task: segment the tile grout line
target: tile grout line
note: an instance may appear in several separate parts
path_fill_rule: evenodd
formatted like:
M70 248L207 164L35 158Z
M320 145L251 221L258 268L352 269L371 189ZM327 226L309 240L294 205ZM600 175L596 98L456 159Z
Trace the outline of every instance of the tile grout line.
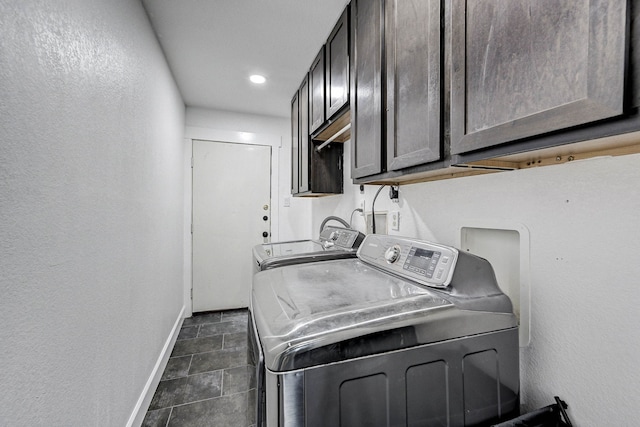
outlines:
M185 376L188 377L189 375L189 373L193 359L193 354L191 354L190 358L189 365L186 372L187 375Z
M171 409L170 410L169 415L166 422L165 427L168 427L170 422L171 417L173 410L174 406L173 406L169 408Z
M232 393L227 395L223 395L221 391L221 395L213 397L197 400L183 403L171 406L171 411L175 408L177 408L187 406L192 404L204 402L223 398L236 396L244 394L248 394L253 389L249 389L249 390Z
M233 364L229 366L221 368L210 370L208 371L196 372L192 374L187 374L187 376L191 376L205 373L214 372L221 370L227 370L240 368L248 366L251 366L246 363L242 364L238 364L240 365Z
M223 396L224 396L224 377L225 371L223 368L221 371L220 392L220 395Z
M239 346L240 347L223 348L223 344L221 341L220 346L220 348L213 350L201 351L190 353L185 354L177 356L171 356L174 357L186 357L190 355L195 356L196 354L200 354L211 353L218 351L231 350L242 350L248 347L244 344ZM211 335L213 336L203 337L206 338L211 338L221 336L219 335ZM196 339L201 339L199 338L193 338ZM222 334L223 336L226 334ZM242 332L237 332L240 333Z
M178 356L173 356L173 358L182 357L186 357L190 355L192 356L197 355L218 352L226 350L232 351L235 350L242 350L248 348L245 346L241 346L239 347L232 347L228 349L220 348L215 350L211 350L207 351L190 353Z

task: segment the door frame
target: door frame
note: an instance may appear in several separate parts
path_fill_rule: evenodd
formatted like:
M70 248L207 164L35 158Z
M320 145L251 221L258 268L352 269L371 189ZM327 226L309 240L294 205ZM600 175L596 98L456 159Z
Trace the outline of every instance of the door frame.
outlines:
M185 310L184 317L191 317L193 313L192 294L193 279L192 250L192 214L193 192L192 169L192 152L194 140L253 145L264 145L272 147L271 164L271 240L275 241L279 240L279 205L280 195L279 160L282 148L282 139L280 135L213 129L187 126L185 131L184 184L184 241L183 254L184 258L183 295Z

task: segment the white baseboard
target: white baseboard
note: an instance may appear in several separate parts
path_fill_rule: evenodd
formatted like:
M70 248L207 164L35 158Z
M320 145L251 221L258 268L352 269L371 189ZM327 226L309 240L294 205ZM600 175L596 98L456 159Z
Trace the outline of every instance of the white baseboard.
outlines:
M146 383L130 417L125 427L137 427L141 426L156 389L159 383L181 328L184 318L185 306L183 306L175 322L173 329L168 337L149 378Z

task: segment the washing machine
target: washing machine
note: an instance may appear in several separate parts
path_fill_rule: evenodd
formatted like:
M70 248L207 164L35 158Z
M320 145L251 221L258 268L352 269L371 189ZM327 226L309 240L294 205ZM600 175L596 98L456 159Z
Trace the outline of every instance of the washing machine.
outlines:
M331 226L326 226L321 230L318 240L303 240L268 243L257 245L253 248L254 272L295 264L336 259L355 258L359 247L364 238L363 234L354 229Z
M285 427L472 426L484 426L517 416L519 409L519 373L518 324L509 299L499 288L492 267L486 260L444 245L393 236L368 235L361 244L356 258L291 265L255 274L252 294L250 351L256 370L256 414L258 426Z

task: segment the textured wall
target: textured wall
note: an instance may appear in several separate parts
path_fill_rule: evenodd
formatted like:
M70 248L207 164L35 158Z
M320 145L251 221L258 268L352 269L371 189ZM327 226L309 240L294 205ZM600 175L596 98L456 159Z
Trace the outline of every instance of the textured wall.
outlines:
M0 379L0 425L25 426L123 426L128 420L183 304L182 286L184 106L141 5L135 0L69 0L62 2L30 0L0 0Z
M383 189L376 203L376 210L400 210L400 232L389 232L455 245L459 242L460 228L470 224L487 223L524 224L530 231L531 299L531 345L521 350L521 393L523 408L527 410L553 403L553 395L560 395L570 406L569 413L575 426L636 426L640 417L640 395L636 389L640 379L636 356L640 353L640 292L638 288L640 241L640 194L637 189L640 178L640 154L613 158L602 158L542 168L404 186L400 186L400 204L389 202L387 189ZM350 212L364 197L368 211L377 186L367 186L363 197L356 186L346 185L345 195L314 200L313 220L315 229L325 215L334 214L348 218ZM354 224L363 228L361 219L356 215Z

